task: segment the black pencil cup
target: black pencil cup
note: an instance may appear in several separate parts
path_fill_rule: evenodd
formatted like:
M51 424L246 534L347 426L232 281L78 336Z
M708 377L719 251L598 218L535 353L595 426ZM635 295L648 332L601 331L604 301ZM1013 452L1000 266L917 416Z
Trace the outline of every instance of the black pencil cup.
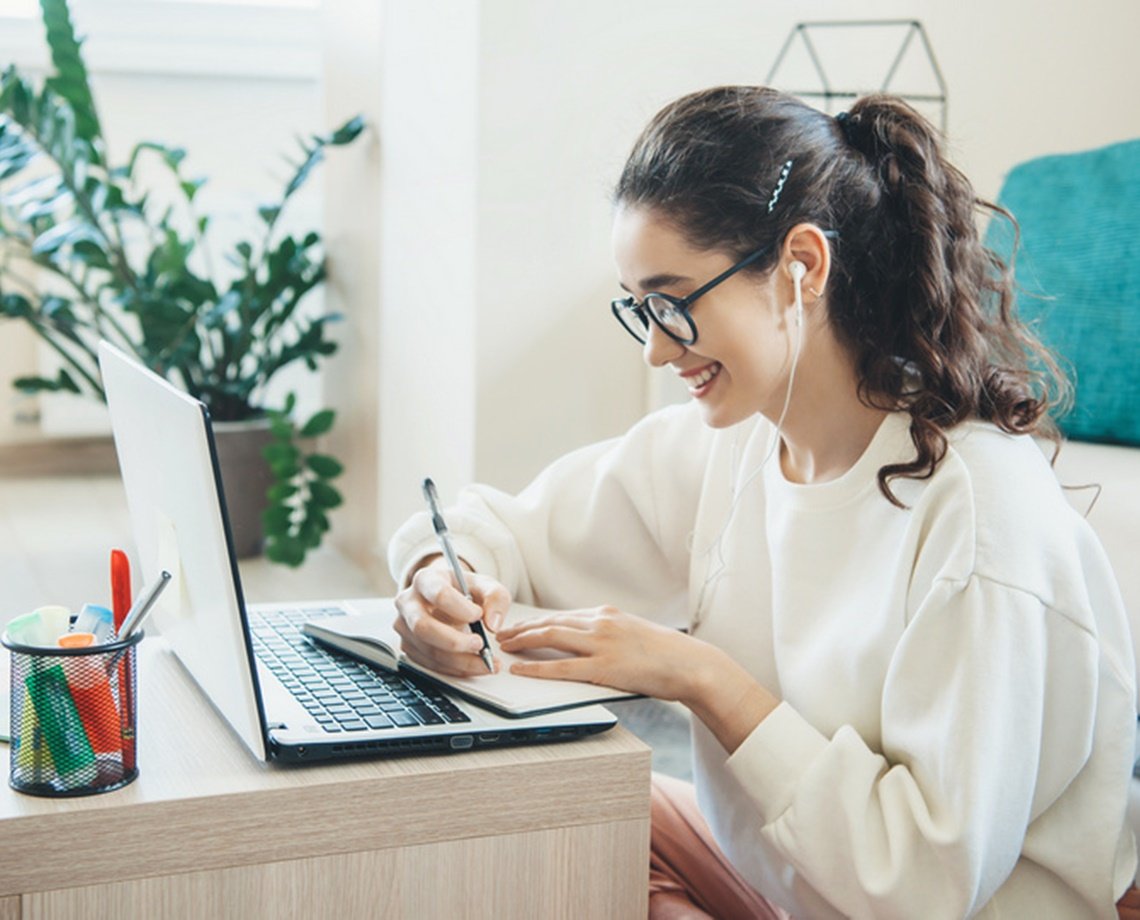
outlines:
M6 631L0 640L11 654L10 713L10 786L19 792L43 796L80 796L115 790L128 784L138 776L136 741L137 718L136 695L136 651L144 633L139 631L124 640L81 648L59 648L22 645L11 640Z

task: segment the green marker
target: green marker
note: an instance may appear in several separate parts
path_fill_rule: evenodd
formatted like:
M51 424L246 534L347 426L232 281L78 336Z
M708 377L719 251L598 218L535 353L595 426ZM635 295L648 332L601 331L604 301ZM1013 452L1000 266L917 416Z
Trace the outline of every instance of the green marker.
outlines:
M25 682L39 722L42 738L50 753L56 770L66 787L72 789L94 782L97 776L96 759L79 714L74 704L63 668L58 663L46 668L36 667L27 677Z

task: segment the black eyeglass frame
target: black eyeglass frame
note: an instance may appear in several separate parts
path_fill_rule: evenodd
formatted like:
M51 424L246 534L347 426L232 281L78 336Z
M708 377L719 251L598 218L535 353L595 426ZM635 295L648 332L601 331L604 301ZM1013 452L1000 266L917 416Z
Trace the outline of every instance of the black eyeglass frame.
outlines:
M639 335L622 318L622 311L631 312L641 322L643 330L647 333L649 324L646 314L671 339L686 347L696 344L698 331L690 312L691 306L696 300L744 268L760 259L773 248L773 244L768 244L756 250L684 298L680 298L660 292L647 292L640 304L635 301L632 295L624 298L616 298L611 301L611 311L619 323L634 339L644 346L648 335ZM669 303L685 320L692 334L687 338L679 336L667 328L652 309L645 307L650 297L658 297ZM830 240L837 240L840 234L834 230L822 230L823 235Z
M694 344L698 337L698 331L690 312L692 304L699 298L746 267L756 262L772 249L771 243L754 251L685 297L681 298L660 292L647 292L641 302L637 303L632 296L611 300L611 310L621 326L642 345L646 343L648 335L640 336L621 318L622 311L630 312L641 322L644 332L648 332L649 318L671 339L687 347ZM652 308L645 306L652 296L665 301L684 318L691 332L691 336L683 337L668 329Z

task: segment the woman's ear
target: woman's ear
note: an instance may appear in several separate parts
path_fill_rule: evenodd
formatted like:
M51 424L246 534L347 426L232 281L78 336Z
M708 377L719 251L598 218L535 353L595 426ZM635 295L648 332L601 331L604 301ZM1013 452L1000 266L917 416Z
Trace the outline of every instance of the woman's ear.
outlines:
M830 249L827 238L817 225L805 222L794 226L785 237L781 250L781 268L790 287L795 283L795 275L800 275L799 281L803 288L820 292L824 291L830 270ZM802 266L802 270L793 268L796 263Z

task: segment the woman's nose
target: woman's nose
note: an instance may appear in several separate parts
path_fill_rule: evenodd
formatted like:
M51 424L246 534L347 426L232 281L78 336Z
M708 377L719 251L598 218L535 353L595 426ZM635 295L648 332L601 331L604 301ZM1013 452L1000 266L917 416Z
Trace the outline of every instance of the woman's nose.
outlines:
M643 359L650 367L661 367L675 360L685 352L685 346L670 337L658 326L656 322L650 321L646 333L646 340L643 346Z

